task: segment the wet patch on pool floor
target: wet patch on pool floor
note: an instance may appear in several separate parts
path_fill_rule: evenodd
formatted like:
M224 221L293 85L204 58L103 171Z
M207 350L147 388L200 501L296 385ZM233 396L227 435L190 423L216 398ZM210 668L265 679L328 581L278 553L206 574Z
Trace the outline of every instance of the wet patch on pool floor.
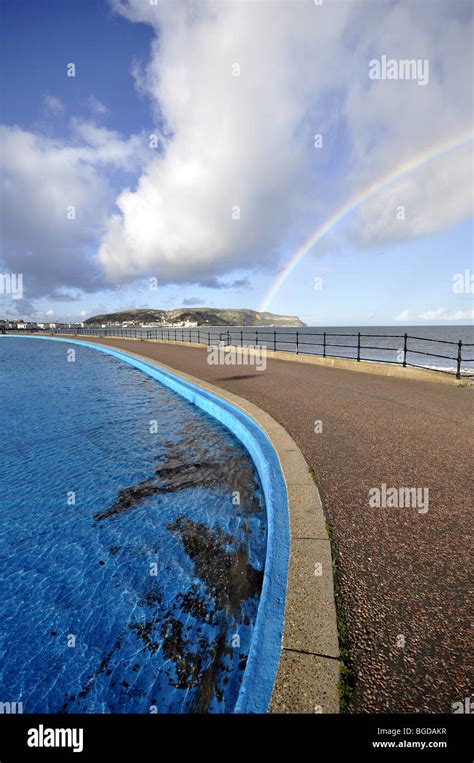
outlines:
M233 537L220 531L212 532L207 527L180 517L168 529L180 538L185 552L193 562L195 574L204 587L205 594L199 592L200 588L195 582L186 593L179 593L170 611L162 611L161 600L152 617L144 623L135 623L128 626L143 642L147 650L152 654L161 649L167 661L173 664L174 670L165 669L171 686L183 690L196 689L188 711L207 712L212 699L222 702L224 686L229 682L228 674L234 670L237 655L237 671L244 671L247 656L239 653L240 639L233 645L232 638L241 623L243 602L249 599L258 600L264 574L250 565L245 548L238 546L234 551L230 547L236 542ZM144 598L147 603L155 600L152 591ZM194 621L193 626L186 626L190 615ZM193 632L187 637L186 627ZM205 633L204 625L209 627Z
M217 459L209 460L204 450L196 451L196 444L191 441L192 449L179 452L169 444L165 453L156 464L154 475L120 491L119 495L111 507L95 514L94 519L100 521L131 510L144 499L156 495L178 492L192 488L212 488L217 486L230 492L238 492L242 512L249 514L261 511L261 506L255 493L253 475L248 471L246 454L227 454L228 458L224 460ZM200 456L203 460L195 460Z
M168 526L169 530L180 535L185 551L195 564L195 573L203 583L209 595L214 601L216 608L236 616L240 613L243 600L259 595L263 580L263 573L248 564L248 552L244 546L240 545L234 550L228 550L229 546L235 543L235 538L222 532L213 532L204 526L181 517L173 524Z
M246 665L248 641L256 614L263 578L263 569L256 569L249 560L252 531L249 517L257 517L263 513L262 499L255 492L255 477L244 452L231 448L219 452L217 458L211 459L194 434L188 433L180 450L169 441L157 459L154 475L122 490L109 508L93 514L98 528L149 505L154 496L186 495L188 491L218 489L228 496L238 494L239 500L233 507L234 521L227 523L232 532L180 515L162 528L175 539L193 567L187 583L171 599L155 580L136 600L141 615L138 621L129 623L128 628L142 643L142 649L153 659L157 657L163 660L161 681L156 682L154 692L159 711L170 711L176 704L176 698L169 702L169 688L182 693L185 711L203 713L226 708L225 693L231 681L238 687ZM130 552L118 545L110 545L108 551L114 557L121 553L127 556ZM128 701L125 693L119 703ZM84 696L84 686L78 696ZM88 678L86 688L92 683Z

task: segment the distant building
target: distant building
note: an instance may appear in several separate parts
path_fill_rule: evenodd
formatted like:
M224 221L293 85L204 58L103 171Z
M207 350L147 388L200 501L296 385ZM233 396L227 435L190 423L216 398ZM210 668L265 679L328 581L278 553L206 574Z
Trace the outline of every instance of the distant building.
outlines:
M178 321L171 324L166 324L168 325L175 328L193 328L198 326L198 322L188 321Z

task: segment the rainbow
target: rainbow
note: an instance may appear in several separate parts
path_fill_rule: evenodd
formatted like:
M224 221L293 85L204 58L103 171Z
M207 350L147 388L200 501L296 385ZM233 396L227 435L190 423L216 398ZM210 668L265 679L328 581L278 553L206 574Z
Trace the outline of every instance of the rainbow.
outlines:
M417 169L425 164L467 144L473 140L474 135L472 131L462 133L448 141L436 144L415 157L403 163L385 175L376 180L353 197L341 207L331 214L321 225L316 228L299 248L288 260L284 267L279 273L264 296L258 312L265 312L282 285L299 263L312 247L345 218L369 199L392 182Z

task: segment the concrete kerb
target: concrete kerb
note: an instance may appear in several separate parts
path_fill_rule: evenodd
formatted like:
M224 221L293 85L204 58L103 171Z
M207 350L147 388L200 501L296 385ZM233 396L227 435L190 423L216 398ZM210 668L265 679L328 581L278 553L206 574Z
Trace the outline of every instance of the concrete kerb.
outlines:
M303 455L292 438L276 420L253 403L223 389L143 355L126 351L131 355L154 365L217 396L239 408L263 429L276 452L287 489L291 545L285 608L282 650L269 709L272 713L339 713L338 683L340 676L340 666L336 610L334 593L331 548L319 493ZM104 339L117 337L99 337Z

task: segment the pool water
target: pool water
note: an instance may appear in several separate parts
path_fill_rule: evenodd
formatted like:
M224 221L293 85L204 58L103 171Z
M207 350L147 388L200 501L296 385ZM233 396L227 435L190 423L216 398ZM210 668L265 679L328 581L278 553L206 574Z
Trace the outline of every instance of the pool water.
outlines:
M188 402L139 371L113 357L78 345L4 336L0 340L0 366L2 395L0 441L0 699L4 702L21 702L25 713L55 712L76 713L231 712L235 705L246 664L263 578L267 529L263 493L251 457L227 429Z

